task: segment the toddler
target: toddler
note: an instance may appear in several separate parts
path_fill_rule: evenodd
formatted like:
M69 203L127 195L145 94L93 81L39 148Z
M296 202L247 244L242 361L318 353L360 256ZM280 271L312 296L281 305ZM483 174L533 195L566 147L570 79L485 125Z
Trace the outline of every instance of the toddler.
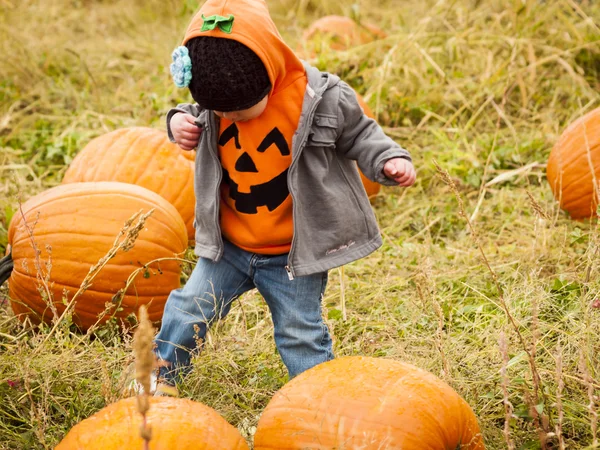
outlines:
M177 87L188 87L195 104L181 104L167 113L168 137L186 151L195 149L195 253L199 259L185 286L172 292L167 301L155 349L160 361L159 382L171 388L190 367L191 356L213 322L228 315L232 302L246 291L256 288L267 303L273 320L275 344L291 378L312 367L333 358L331 337L321 315L321 303L327 282L327 271L369 255L382 244L378 226L355 163L368 178L384 185L411 186L417 177L409 153L385 134L377 123L363 114L353 89L334 75L320 71L302 62L282 40L263 0L207 0L189 25L182 46L174 50L171 70Z

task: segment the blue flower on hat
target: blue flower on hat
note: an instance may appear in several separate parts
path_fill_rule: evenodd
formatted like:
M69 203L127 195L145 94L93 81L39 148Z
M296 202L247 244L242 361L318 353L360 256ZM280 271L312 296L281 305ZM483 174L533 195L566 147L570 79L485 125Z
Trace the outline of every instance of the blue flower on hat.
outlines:
M176 86L180 88L188 86L192 78L192 66L187 47L183 46L179 46L173 51L172 56L173 62L170 66L170 71Z

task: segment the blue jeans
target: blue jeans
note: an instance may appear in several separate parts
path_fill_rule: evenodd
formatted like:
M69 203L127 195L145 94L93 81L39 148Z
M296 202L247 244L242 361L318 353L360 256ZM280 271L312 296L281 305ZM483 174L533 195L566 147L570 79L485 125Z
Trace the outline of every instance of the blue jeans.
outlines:
M201 257L184 287L171 292L165 306L161 328L156 338L156 352L159 359L167 364L159 369L159 378L173 385L177 376L182 375L190 368L192 352L197 351L198 339L204 340L208 327L215 321L227 315L233 301L245 292L256 287L269 307L274 325L274 338L278 350L291 378L312 367L333 358L331 337L321 315L321 301L327 282L327 272L296 278L290 281L286 271L287 255L261 255L247 252L226 241L222 260L215 262Z

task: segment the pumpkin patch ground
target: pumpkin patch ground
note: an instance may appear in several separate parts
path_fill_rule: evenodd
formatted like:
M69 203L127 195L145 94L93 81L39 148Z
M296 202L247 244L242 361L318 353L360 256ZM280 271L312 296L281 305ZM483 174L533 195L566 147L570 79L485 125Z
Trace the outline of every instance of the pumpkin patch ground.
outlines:
M371 200L383 237L383 246L367 258L331 271L322 303L339 364L350 357L415 367L421 382L434 379L461 399L454 405L472 411L486 449L599 449L600 369L600 287L598 207L598 109L600 105L600 3L590 0L535 1L339 0L266 0L285 42L312 64L346 80L388 135L411 152L419 176L411 189L381 186ZM175 88L169 74L170 55L201 1L0 1L0 281L0 449L54 449L76 426L123 400L132 353L133 311L145 301L154 320L160 320L159 302L174 285L186 283L196 258L189 242L194 213L187 201L195 156L166 141L165 114L175 104L192 101L185 90ZM283 433L299 427L284 418L322 421L333 441L302 443L303 448L348 450L362 447L338 440L353 430L380 431L406 407L414 417L431 426L444 414L430 412L448 405L443 394L402 398L398 390L407 379L390 368L335 370L302 387L303 377L289 381L273 342L271 316L263 299L253 290L234 303L226 320L214 325L180 390L183 400L203 404L216 414L204 422L227 425L251 448L266 446L263 433ZM152 210L132 247L105 261L109 282L99 273L85 289L95 299L68 306L92 266L101 261L130 217ZM239 202L265 210L266 203L237 181ZM112 299L139 268L123 303L96 325L97 314L115 309ZM258 156L250 154L230 166L250 170L264 168ZM113 184L127 185L137 203L126 209ZM76 194L89 183L109 183L96 194ZM115 439L124 422L103 428L103 435ZM402 447L386 443L383 434L372 438L376 449ZM281 406L286 390L302 406ZM371 427L366 411L387 411ZM259 184L282 174L273 167ZM466 448L462 447L432 444L431 449ZM234 128L227 145L235 149ZM336 23L318 20L338 15ZM30 227L12 225L24 218ZM162 263L143 268L152 258ZM93 427L81 434L96 437ZM55 303L43 301L50 291ZM294 444L284 433L285 446Z

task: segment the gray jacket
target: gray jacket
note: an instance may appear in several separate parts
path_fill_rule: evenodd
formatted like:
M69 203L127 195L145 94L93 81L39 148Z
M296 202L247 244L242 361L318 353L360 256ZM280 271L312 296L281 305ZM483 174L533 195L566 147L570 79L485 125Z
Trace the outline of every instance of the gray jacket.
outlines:
M385 162L391 158L399 157L411 160L409 153L386 135L378 124L363 113L352 88L336 76L306 65L308 80L298 127L292 141L292 160L288 173L288 186L293 202L293 236L286 269L290 278L322 272L367 256L381 246L382 242L375 216L362 184L354 160L367 178L385 185L396 185L394 181L384 177L382 170ZM224 245L219 223L220 187L223 175L218 153L218 123L212 111L199 109L198 105L181 104L167 113L167 126L169 138L174 142L169 123L174 113L183 112L197 116L196 124L203 129L198 146L195 161L195 255L217 261L222 257Z

